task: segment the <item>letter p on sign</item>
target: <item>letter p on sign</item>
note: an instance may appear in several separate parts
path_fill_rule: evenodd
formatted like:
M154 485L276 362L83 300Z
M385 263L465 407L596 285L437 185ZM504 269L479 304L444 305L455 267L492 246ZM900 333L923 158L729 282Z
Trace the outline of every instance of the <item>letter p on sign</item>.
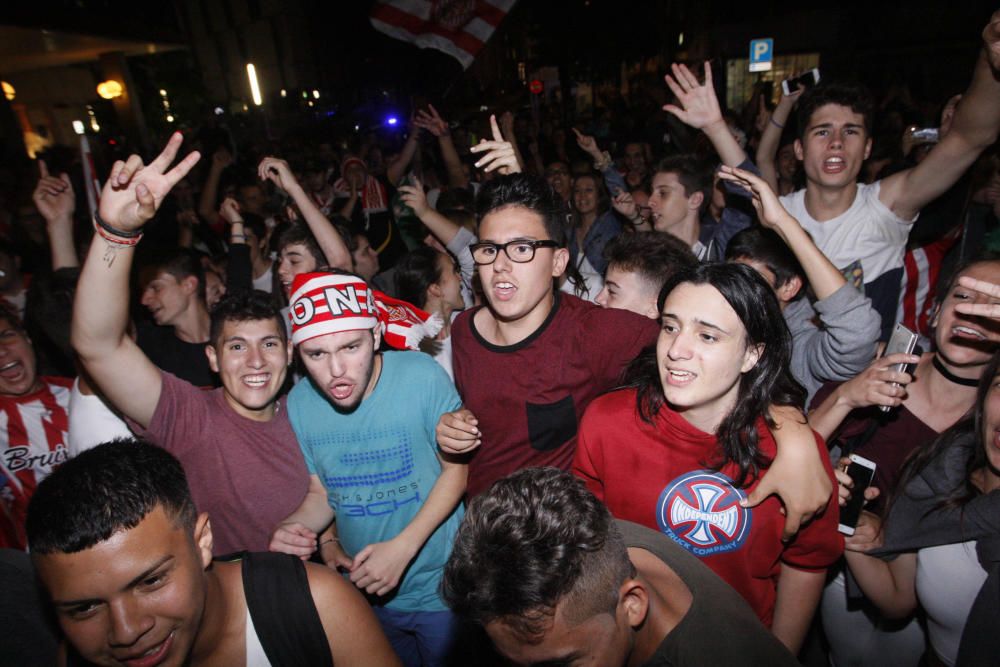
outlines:
M772 69L774 51L773 51L773 38L751 40L750 45L749 72L755 72L767 71Z

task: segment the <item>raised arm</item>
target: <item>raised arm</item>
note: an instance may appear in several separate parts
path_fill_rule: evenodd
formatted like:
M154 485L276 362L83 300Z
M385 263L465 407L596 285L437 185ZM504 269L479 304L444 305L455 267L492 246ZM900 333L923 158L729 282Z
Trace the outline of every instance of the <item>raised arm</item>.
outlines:
M232 156L226 148L220 148L213 154L207 177L200 196L198 208L198 213L203 220L210 221L214 219L216 203L218 195L218 188L222 173L233 161Z
M428 202L422 184L419 179L413 178L413 185L403 186L399 188L402 199L406 204L440 242L444 245L448 245L458 233L460 226L447 218L431 207Z
M748 158L731 133L723 117L714 88L710 64L707 60L704 65L704 83L699 83L696 77L684 64L671 64L672 75L666 75L665 81L680 103L681 107L669 104L662 108L667 111L689 126L703 131L709 139L719 156L722 163L735 168Z
M400 181L408 169L419 147L419 143L420 127L411 121L410 128L410 134L397 160L387 167L386 173L386 177L390 184L395 187Z
M974 162L983 150L995 143L1000 127L1000 44L1000 11L994 13L982 34L984 46L976 64L970 85L960 102L949 130L921 163L911 169L892 175L882 181L879 199L898 216L907 220L911 219L927 204L936 199L950 188Z
M295 177L286 161L275 157L265 157L258 166L258 175L263 180L269 180L289 195L295 203L324 254L330 267L349 269L352 265L350 253L339 233L304 190Z
M867 369L850 380L841 384L818 406L810 411L809 418L813 428L825 439L829 440L843 421L854 409L877 405L881 406L896 407L901 404L906 395L905 386L912 381L912 375L895 369L896 364L914 364L919 362L920 356L898 353L877 359L870 364Z
M449 186L460 188L468 187L468 178L462 166L462 162L454 144L448 124L439 114L433 105L429 104L427 111L418 110L412 122L413 125L429 132L438 139L439 147L448 177Z
M64 268L79 267L79 262L73 237L75 198L71 182L67 173L60 174L58 178L50 176L45 161L39 160L40 179L33 194L33 201L46 222L46 228L50 246L52 269L54 271Z
M226 292L235 293L239 291L248 291L253 289L253 269L242 217L238 203L235 199L227 197L220 206L219 215L230 224L228 263L226 274Z
M798 259L817 298L821 300L830 296L847 283L843 275L818 248L796 219L790 215L780 202L774 191L762 178L744 170L723 166L719 173L721 179L740 185L752 194L751 200L762 226L776 232Z
M761 135L760 141L756 152L755 161L762 177L772 190L779 192L777 168L775 161L783 131L787 125L793 109L804 89L800 84L795 91L789 95L783 95L777 106L770 115Z
M523 172L523 170L513 146L510 142L504 139L497 122L495 115L490 115L492 135L492 141L484 139L478 144L470 148L471 153L487 153L475 163L476 167L481 168L486 172L497 170L499 174L504 175Z
M140 156L132 155L127 162L116 161L101 196L99 214L104 224L98 228L80 276L73 308L72 343L86 371L97 383L105 395L120 411L143 427L148 427L162 391L162 374L126 334L129 302L129 274L136 244L144 224L151 219L169 191L198 162L199 154L193 151L169 171L183 140L181 133L175 133L161 154L150 165L143 165Z

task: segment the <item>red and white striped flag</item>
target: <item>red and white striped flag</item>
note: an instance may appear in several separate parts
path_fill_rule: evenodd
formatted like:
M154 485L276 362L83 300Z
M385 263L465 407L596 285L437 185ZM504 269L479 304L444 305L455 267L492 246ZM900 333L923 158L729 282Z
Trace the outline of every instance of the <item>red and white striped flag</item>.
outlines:
M454 57L467 69L481 49L513 6L516 0L379 0L373 10L370 18L374 28L394 38L413 43L421 48L434 48Z

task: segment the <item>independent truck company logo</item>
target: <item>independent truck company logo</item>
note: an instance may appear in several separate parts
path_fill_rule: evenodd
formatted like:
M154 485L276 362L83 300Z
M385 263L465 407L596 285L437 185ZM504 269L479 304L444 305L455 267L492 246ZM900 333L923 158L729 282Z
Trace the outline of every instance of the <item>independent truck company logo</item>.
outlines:
M723 474L706 470L700 470L681 475L669 483L660 494L656 508L658 525L663 533L699 557L736 550L743 546L750 531L751 523L751 512L738 504L746 495L733 486L731 480Z

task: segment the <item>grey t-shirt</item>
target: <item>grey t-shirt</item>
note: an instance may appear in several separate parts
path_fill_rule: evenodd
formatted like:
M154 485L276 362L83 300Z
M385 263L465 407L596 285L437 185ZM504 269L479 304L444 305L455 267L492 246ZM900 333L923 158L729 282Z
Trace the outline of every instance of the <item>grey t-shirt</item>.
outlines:
M733 589L694 556L662 534L634 523L616 520L627 547L644 549L656 556L675 572L692 594L692 603L684 617L664 639L654 654L642 667L649 667L741 665L777 667L799 665L797 661L771 632L764 627L746 601Z

